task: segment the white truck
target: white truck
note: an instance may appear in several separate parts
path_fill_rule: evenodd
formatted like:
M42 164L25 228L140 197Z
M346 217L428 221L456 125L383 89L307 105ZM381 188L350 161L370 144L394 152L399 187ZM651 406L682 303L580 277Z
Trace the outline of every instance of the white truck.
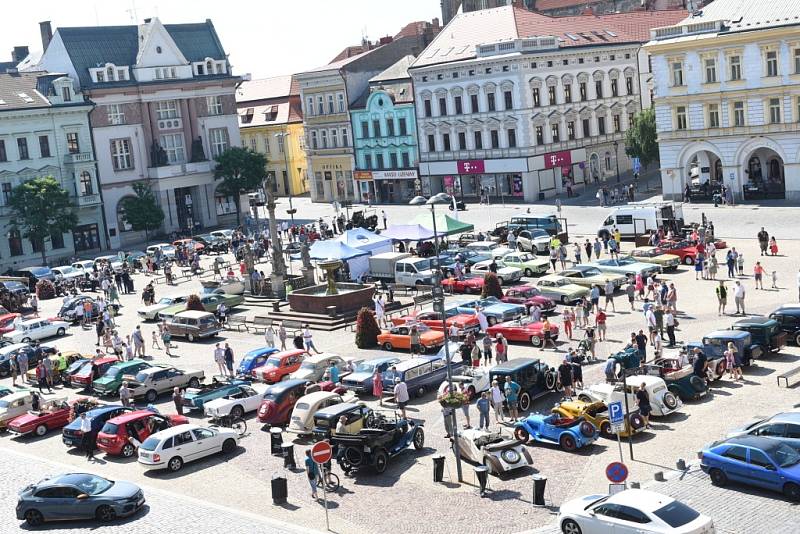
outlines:
M371 276L376 279L383 280L387 282L394 282L395 278L395 264L399 261L412 256L408 253L387 252L374 255L369 257L369 271Z
M647 234L651 231L663 227L671 228L676 232L682 228L684 224L682 209L682 205L677 203L656 203L654 204L631 204L614 208L609 215L600 225L597 232L597 236L603 238L613 235L615 228L619 230L623 238L630 238Z
M432 285L435 271L432 266L430 258L410 257L397 261L395 265L395 283L411 287L419 285Z

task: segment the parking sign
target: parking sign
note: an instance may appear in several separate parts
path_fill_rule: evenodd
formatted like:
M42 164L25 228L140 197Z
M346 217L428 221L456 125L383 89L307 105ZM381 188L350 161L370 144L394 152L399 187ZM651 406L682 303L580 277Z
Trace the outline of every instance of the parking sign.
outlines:
M609 418L612 425L620 425L624 422L624 417L623 406L621 401L616 401L608 404L609 412Z

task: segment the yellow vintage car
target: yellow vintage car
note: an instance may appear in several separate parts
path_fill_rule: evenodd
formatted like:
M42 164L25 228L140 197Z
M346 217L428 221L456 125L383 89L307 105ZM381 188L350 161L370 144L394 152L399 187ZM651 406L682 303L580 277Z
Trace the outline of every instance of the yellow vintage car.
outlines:
M620 274L600 271L596 266L592 265L580 264L571 267L558 273L558 275L569 279L570 282L590 289L595 285L599 286L601 293L604 293L606 284L610 281L612 282L616 292L626 282L627 278Z
M663 271L676 270L681 263L680 257L676 255L666 253L660 247L648 246L641 246L633 249L630 254L634 258L638 261L643 262L656 264L661 266Z
M72 350L62 350L61 353L66 359L67 367L79 359L91 359L93 356L83 356L79 352ZM38 385L38 380L36 377L36 367L34 366L26 373L27 380L33 385ZM46 357L51 361L54 371L58 365L58 358L57 354L51 354ZM56 384L61 382L61 377L56 374L54 382Z
M599 429L601 434L607 437L613 436L611 431L612 427L609 418L607 407L603 402L598 401L592 402L578 401L568 401L562 402L553 408L551 412L566 418L575 418L582 417ZM626 437L645 431L645 422L641 415L636 411L632 411L629 415L624 428L620 435Z

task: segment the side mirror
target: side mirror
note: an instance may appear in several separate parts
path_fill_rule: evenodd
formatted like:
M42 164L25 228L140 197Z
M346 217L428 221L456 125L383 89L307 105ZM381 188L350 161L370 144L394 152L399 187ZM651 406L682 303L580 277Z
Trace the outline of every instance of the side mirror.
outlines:
M89 498L89 495L85 493L81 493L75 498L79 500L84 500Z
M777 469L774 464L768 463L770 464L765 464L763 467L768 470L772 471L776 471Z

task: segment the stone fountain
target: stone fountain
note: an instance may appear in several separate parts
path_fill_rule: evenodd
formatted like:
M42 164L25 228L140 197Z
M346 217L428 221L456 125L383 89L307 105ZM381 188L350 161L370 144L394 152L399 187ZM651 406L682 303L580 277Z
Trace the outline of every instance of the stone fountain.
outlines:
M328 296L333 295L337 295L339 292L335 281L334 274L337 269L341 268L343 264L341 260L335 259L326 259L318 262L318 267L324 271L327 283L327 289L325 294Z
M336 259L326 259L318 262L317 266L325 272L326 283L296 290L288 295L290 309L295 312L332 316L347 314L354 312L365 306L370 308L375 290L374 285L351 283L335 282L335 271L343 266L343 261Z

